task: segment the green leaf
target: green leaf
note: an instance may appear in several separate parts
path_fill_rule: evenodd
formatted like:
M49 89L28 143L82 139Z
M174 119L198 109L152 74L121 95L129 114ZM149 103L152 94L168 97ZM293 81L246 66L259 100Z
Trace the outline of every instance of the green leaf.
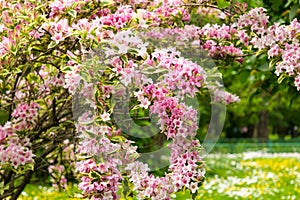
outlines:
M266 50L258 50L255 55L255 57L256 57L262 54L266 53Z
M40 78L36 75L31 73L27 75L28 81L31 83L37 83L39 79Z
M110 0L106 0L104 1L100 1L100 2L102 6L106 6L116 3L114 1Z
M281 74L279 78L278 77L278 82L280 85L285 78L286 78L285 74Z
M5 186L4 181L3 181L1 182L0 183L0 195L3 195L5 190L8 190L9 188L9 184L6 184Z
M245 83L248 79L250 76L250 70L244 70L240 72L238 76L240 78L238 79L241 83Z
M268 65L269 65L267 62L263 64L258 67L259 70L265 72L265 71L269 71L270 70Z
M82 78L84 80L88 82L92 81L91 80L91 77L89 73L84 71L83 70L80 74L80 75Z
M62 68L61 66L61 71L65 73L69 71L72 71L70 66L63 66Z
M0 125L4 125L7 121L9 117L9 115L7 111L5 110L0 110Z
M18 15L17 17L18 19L22 19L26 21L29 21L29 17L26 15Z
M254 98L255 97L261 93L260 89L258 89L250 95L249 99L249 103L251 103Z
M158 68L150 66L146 67L141 71L145 74L151 74L162 73L167 72L167 70L163 68Z
M69 10L71 11L68 11L68 14L72 16L74 18L76 18L77 14L77 11L73 10Z
M110 30L114 32L118 30L115 28L116 27L105 25L101 26L101 28L103 28L105 30Z
M269 62L269 69L272 69L277 63L278 62L282 59L280 58L282 57L278 56L274 58Z
M21 73L23 71L17 67L13 69L13 72L16 74Z
M293 0L288 0L288 2L283 6L286 8L291 4Z
M48 49L54 48L58 43L54 41L50 41L52 42L48 45Z
M225 0L217 0L217 4L219 8L224 8L229 6L230 4L230 2Z
M0 186L1 190L0 191L0 195L3 195L4 191L4 181L2 181L1 183L0 181Z
M111 138L111 141L119 143L126 141L126 138L122 136L115 136Z
M291 22L296 15L298 10L299 5L297 4L296 4L292 6L289 13L289 19Z
M1 69L0 74L1 76L5 76L11 73L8 69Z
M120 58L126 66L127 62L128 64L128 59L126 55L121 55Z

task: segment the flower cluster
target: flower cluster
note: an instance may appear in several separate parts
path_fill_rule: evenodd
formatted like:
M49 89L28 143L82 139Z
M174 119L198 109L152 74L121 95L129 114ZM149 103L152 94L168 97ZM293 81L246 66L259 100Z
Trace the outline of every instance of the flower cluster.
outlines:
M119 182L123 179L119 168L133 161L134 154L136 154L136 147L132 146L130 141L125 140L119 143L115 143L108 138L119 138L123 140L118 131L113 129L105 124L110 116L106 111L100 118L103 124L99 125L94 123L95 117L90 113L84 113L79 119L77 126L77 130L82 134L77 152L89 158L76 162L76 169L78 173L83 174L79 187L87 197L92 197L95 199L117 199L117 194Z
M2 41L0 43L0 55L2 56L6 54L14 45L15 47L16 42L10 37L11 38L8 38L4 36L2 36Z
M27 163L32 163L34 155L30 149L31 144L29 138L27 137L20 138L17 134L18 131L23 131L32 127L33 124L35 124L36 117L39 109L39 105L33 101L29 104L23 102L19 104L13 112L11 116L15 118L11 121L6 122L4 126L0 126L0 160L2 165L9 163L16 169L21 165L25 165Z
M51 182L53 187L57 188L61 188L60 187L65 189L67 185L67 180L63 173L65 171L65 167L62 165L50 165L48 168L48 172L52 175L50 181Z
M0 126L0 143L2 143L7 137L11 136L14 132L11 122L6 122L4 126Z
M67 10L71 8L77 11L80 11L81 7L83 7L89 0L80 1L78 0L72 1L74 0L56 0L52 2L51 2L49 6L51 11L49 17L55 17L60 15L58 14L64 14Z
M37 73L41 78L42 79L40 84L39 85L39 89L41 92L42 90L44 94L49 93L50 93L51 89L51 87L60 87L64 86L64 82L65 82L64 76L60 75L59 77L59 73L56 71L55 73L52 69L52 72L47 66L43 65L40 69L38 73Z
M263 35L265 32L268 26L268 17L265 12L267 10L261 7L259 8L251 9L248 13L243 15L239 17L237 25L240 28L250 27L251 31L252 31L259 35Z
M280 58L280 61L275 62L276 66L275 74L278 76L283 74L294 77L294 83L298 90L300 90L300 86L299 79L300 72L299 70L300 66L299 62L300 60L300 56L299 52L300 48L299 39L297 38L300 32L300 23L296 18L288 25L281 25L277 23L269 27L268 26L268 17L265 12L266 10L262 8L257 8L250 11L250 12L244 15L239 17L238 24L239 28L248 28L256 34L250 41L252 45L260 50L267 50L269 59L275 59Z
M180 190L181 188L185 187L190 189L192 193L196 192L198 188L198 185L204 177L205 171L201 166L202 159L199 155L197 151L190 151L192 152L188 152L184 153L178 157L174 160L170 167L173 173L171 178L176 191Z
M129 179L133 184L136 191L138 191L138 198L141 199L150 198L156 200L162 199L166 199L166 200L170 199L170 194L175 191L174 190L169 176L163 177L156 177L152 175L149 176L149 172L150 170L146 164L137 161L130 164L125 168L129 173Z
M141 56L145 56L147 48L147 43L144 43L141 38L136 35L136 33L135 33L130 30L125 30L127 31L121 31L116 34L110 39L107 42L109 43L111 47L105 53L106 56L108 56L124 54L128 53L129 49L133 50L133 49L137 51L139 53L136 55ZM132 67L130 66L134 64L132 63L128 63L129 67ZM117 48L118 51L117 52L113 49L116 48ZM117 59L116 61L113 62L117 62Z
M157 68L164 68L168 70L168 73L164 77L164 83L166 83L166 88L169 90L179 90L177 96L181 97L187 94L193 97L200 87L201 88L205 81L205 73L201 66L186 59L180 58L180 52L175 51L175 49L163 49L161 50L157 50L152 53L152 58L158 60Z
M195 148L200 147L200 146L198 141L193 141L190 143L182 136L180 140L185 141L185 147L191 150L172 157L170 166L169 168L170 172L163 177L155 177L153 174L149 175L150 170L146 164L137 161L127 165L126 169L129 173L130 181L132 182L136 191L138 191L138 197L141 199L149 198L154 199L170 199L170 195L174 192L178 191L184 187L190 189L192 193L196 192L199 184L203 181L205 172L204 168L201 166L202 160L199 155L197 150ZM173 148L178 144L173 144L172 148L172 152L177 148ZM178 148L182 151L183 147ZM178 143L175 140L174 143ZM193 151L190 149L195 149Z
M21 102L16 108L12 114L12 115L15 119L14 120L14 125L15 123L14 129L17 131L26 129L30 128L31 124L35 124L34 118L35 119L39 110L39 106L37 103L33 102L32 102L29 104Z
M32 163L34 155L30 149L30 143L29 138L25 137L21 140L15 132L16 131L13 126L11 122L7 122L4 126L0 126L0 163L1 165L8 164L12 166L16 169L21 165L25 165L27 163Z
M221 26L216 24L212 25L208 24L203 27L199 27L192 25L187 25L182 28L166 29L154 29L147 33L147 37L154 37L158 39L176 39L173 41L174 45L181 46L186 46L186 42L189 41L189 45L203 50L209 54L207 55L213 58L224 58L231 57L236 58L237 61L242 62L242 55L243 57L242 47L238 46L234 41L237 37L241 37L242 42L247 46L249 38L245 31L246 30L239 30L233 25L223 25Z
M212 93L214 101L215 102L221 102L227 104L236 103L240 101L240 99L237 95L233 94L230 93L223 90L213 88L212 86L210 89L211 90L213 94Z
M134 14L134 13L133 9L129 6L122 6L118 7L116 12L112 14L108 14L105 16L100 17L99 21L101 22L101 25L106 26L104 25L108 26L117 27L115 28L120 29L122 28L133 18Z
M138 106L149 110L151 115L158 115L161 134L165 134L170 141L174 140L174 145L169 145L172 155L170 161L170 167L164 177L156 177L150 174L147 165L136 161L137 147L123 137L116 128L110 114L108 94L113 92L115 97L121 94L117 86L108 84L106 87L99 83L100 94L107 93L103 96L99 96L97 101L101 102L102 107L96 115L86 113L81 116L76 126L82 138L79 144L78 153L89 158L77 163L77 169L81 176L81 182L79 186L87 196L97 198L116 198L117 186L122 179L120 173L127 173L130 181L134 186L133 190L138 192L138 196L142 198L149 197L155 199L169 199L171 193L184 188L184 183L175 189L172 183L173 171L175 176L184 176L185 172L180 170L180 166L173 163L175 157L179 157L185 153L192 156L184 157L192 165L189 177L190 188L195 192L198 184L203 181L204 171L202 167L195 169L196 160L201 160L199 154L200 144L191 139L196 136L197 124L197 111L180 101L186 95L194 96L205 84L205 71L197 64L180 56L180 52L169 49L154 50L150 55L147 51L147 45L131 30L119 32L105 43L110 44L109 48L105 51L110 64L108 68L117 81L128 88L139 87L139 91L133 91L131 96L136 97ZM163 72L162 78L156 81L146 76L149 70L159 71ZM143 59L139 62L127 55L133 53ZM83 83L88 80L82 79Z
M134 93L134 94L137 98L140 103L139 105L142 109L143 108L147 109L151 103L148 99L149 98L145 97L145 93L144 92L140 90L141 91L135 92Z
M78 185L81 190L88 195L94 193L99 194L92 197L95 199L115 199L117 198L118 182L122 180L122 177L120 173L117 168L117 163L114 162L98 163L91 159L78 163L77 168L78 171L82 173L90 173L99 178L95 179L95 178L89 176L85 176L81 177L81 183Z
M197 126L197 123L195 119L197 119L197 113L193 109L188 107L182 103L179 103L178 99L174 97L167 98L154 100L153 106L150 106L150 110L152 114L157 114L159 118L158 122L161 126L161 130L166 130L166 134L168 138L174 138L177 134L181 135L185 137L190 136L194 136L195 132L194 131ZM189 113L188 115L185 113Z
M68 71L65 75L65 83L64 87L68 89L71 94L74 94L76 90L77 87L79 86L81 78L79 74L74 71Z

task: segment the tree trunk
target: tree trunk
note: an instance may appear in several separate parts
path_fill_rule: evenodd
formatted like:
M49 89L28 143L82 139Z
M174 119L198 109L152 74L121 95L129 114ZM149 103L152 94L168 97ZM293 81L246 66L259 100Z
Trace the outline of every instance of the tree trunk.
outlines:
M257 137L263 142L267 142L268 140L269 131L268 128L268 124L269 118L268 120L269 114L267 110L264 110L259 113L259 120L257 128Z

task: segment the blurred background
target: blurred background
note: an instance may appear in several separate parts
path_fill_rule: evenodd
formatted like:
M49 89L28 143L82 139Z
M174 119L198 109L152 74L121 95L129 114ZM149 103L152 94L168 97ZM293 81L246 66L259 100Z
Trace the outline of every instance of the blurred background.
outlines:
M278 84L277 77L272 70L269 69L269 62L266 54L261 56L251 55L244 58L244 64L231 62L229 67L228 65L218 69L223 75L224 86L226 90L239 96L242 102L227 107L226 119L221 137L218 142L213 151L216 152L237 153L247 151L255 151L260 150L268 152L300 152L300 98L299 91L294 87L286 87L293 84L293 80L283 79L284 84ZM248 4L248 8L255 7L267 7L270 23L288 24L291 20L300 16L300 5L298 0L249 0L239 2ZM198 137L201 141L205 137L207 126L210 120L210 111L207 99L200 99L200 117ZM194 23L201 25L212 22L214 12L208 10L198 9L198 15L193 17ZM227 22L216 17L213 23L225 23ZM217 61L222 65L222 61Z

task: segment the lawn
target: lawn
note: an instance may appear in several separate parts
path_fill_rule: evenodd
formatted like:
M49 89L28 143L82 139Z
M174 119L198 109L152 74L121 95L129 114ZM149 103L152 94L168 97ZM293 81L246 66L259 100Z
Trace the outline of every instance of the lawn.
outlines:
M207 167L206 181L203 186L199 189L197 199L213 200L242 199L260 199L258 200L280 199L295 200L300 198L300 153L278 153L274 154L249 152L250 153L232 154L210 154L205 159ZM50 187L32 185L28 185L20 198L21 200L42 199L60 200L63 199L75 199L77 190L76 187L69 186L65 192L58 192ZM190 198L189 192L182 192L172 195L173 199L181 200Z
M291 200L300 198L300 153L279 153L275 154L263 153L245 153L241 154L228 154L210 155L205 159L208 167L207 174L207 180L204 185L199 191L199 196L203 199L212 199L216 200L220 199L224 200L229 199L268 199L287 199Z

